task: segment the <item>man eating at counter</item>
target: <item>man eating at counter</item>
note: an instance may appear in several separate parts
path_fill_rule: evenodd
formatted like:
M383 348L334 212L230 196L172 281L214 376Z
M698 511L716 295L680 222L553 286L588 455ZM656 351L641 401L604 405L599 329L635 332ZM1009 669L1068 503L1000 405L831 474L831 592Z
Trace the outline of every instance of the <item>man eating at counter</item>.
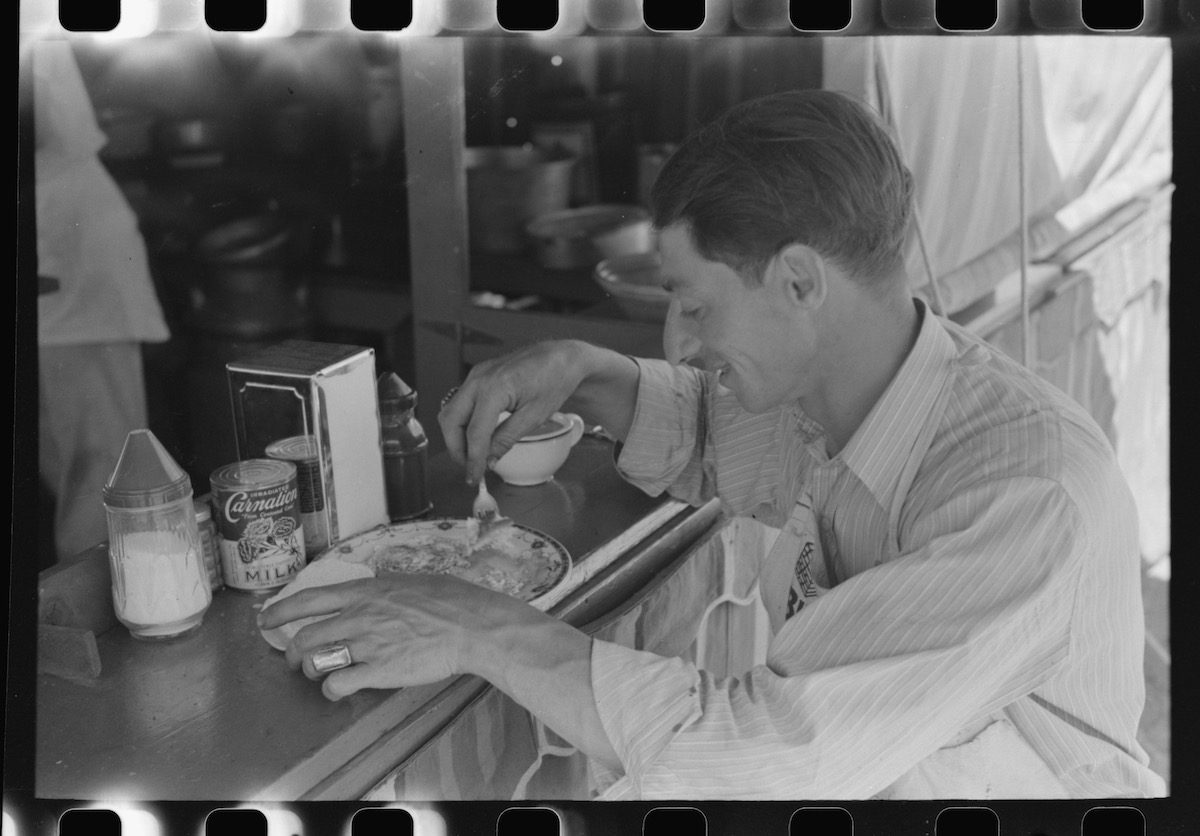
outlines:
M448 449L474 481L523 434L562 407L578 412L622 441L615 462L624 477L645 491L699 503L718 496L728 514L750 516L783 532L756 572L773 633L765 662L738 678L716 678L695 665L599 640L507 596L446 576L392 576L301 592L263 611L263 627L338 612L297 632L286 659L314 680L313 653L331 644L346 646L350 664L325 676L322 690L333 700L363 689L425 684L456 674L482 675L592 759L603 799L820 799L1158 796L1166 791L1135 737L1144 699L1137 523L1132 499L1104 433L1070 398L912 297L901 254L912 205L912 179L885 131L867 110L835 92L798 90L737 105L689 138L661 171L651 196L670 305L664 335L667 362L638 359L576 341L543 342L475 367L438 416Z

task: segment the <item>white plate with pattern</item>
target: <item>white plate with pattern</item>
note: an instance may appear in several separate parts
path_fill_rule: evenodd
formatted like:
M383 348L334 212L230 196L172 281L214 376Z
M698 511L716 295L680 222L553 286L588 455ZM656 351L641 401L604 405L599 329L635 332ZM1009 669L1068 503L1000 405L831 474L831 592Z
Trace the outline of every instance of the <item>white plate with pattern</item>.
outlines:
M398 523L380 526L340 542L299 572L294 579L263 605L268 606L303 589L394 573L450 574L523 600L540 609L538 602L564 581L571 568L571 556L558 541L535 529L515 523L489 536L485 544L470 552L470 540L477 535L477 521L449 518ZM270 645L282 650L301 627L317 619L303 619L274 630L262 632Z

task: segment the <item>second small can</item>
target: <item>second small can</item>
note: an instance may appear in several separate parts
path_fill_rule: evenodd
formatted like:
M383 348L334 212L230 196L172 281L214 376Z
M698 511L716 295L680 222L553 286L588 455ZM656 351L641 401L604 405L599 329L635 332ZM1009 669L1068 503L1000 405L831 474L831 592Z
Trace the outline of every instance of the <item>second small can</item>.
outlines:
M298 501L297 471L293 463L271 459L252 459L221 466L211 474L212 499L219 537L222 571L226 585L232 588L253 591L270 590L287 584L306 565L306 548Z
M281 439L267 446L266 455L272 459L292 462L297 468L300 513L302 521L307 552L312 557L329 547L329 536L321 474L321 463L316 439L309 434Z
M217 544L219 537L215 522L213 521L209 499L206 497L194 499L194 503L203 559L213 592L217 591L224 587L221 565L220 551Z

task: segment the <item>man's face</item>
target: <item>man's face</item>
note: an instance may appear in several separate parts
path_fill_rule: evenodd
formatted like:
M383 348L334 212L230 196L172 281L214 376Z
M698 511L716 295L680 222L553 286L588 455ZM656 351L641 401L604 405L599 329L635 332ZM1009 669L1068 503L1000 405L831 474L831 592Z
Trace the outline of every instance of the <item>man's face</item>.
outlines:
M738 273L723 263L707 260L696 251L686 226L677 222L662 231L659 242L664 286L672 297L664 332L664 346L667 359L673 363L686 363L719 373L719 383L733 391L742 407L751 412L763 412L802 396L814 346L811 331L805 328L796 310L771 283L748 286Z

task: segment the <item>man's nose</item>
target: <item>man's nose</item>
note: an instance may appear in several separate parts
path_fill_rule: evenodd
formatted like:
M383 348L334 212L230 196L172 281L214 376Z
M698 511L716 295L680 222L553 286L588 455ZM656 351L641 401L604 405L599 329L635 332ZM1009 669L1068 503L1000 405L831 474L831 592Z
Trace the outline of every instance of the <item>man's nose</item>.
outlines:
M664 326L663 337L664 356L673 365L689 364L694 365L701 365L700 355L702 350L702 344L682 318L679 301L672 299L670 304Z

